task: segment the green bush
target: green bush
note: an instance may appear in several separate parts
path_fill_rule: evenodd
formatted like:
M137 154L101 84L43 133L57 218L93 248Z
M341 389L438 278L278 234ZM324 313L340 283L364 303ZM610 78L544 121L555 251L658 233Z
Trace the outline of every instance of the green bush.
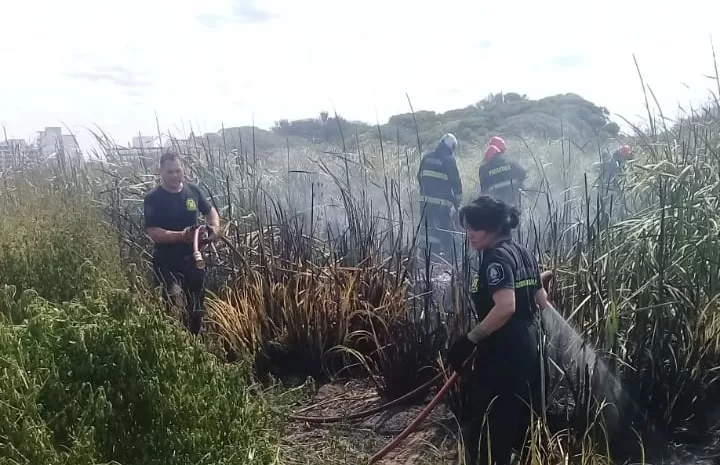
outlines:
M164 322L162 316L144 311L127 291L117 291L106 297L55 305L27 291L17 298L13 288L5 287L2 293L3 312L11 311L16 324L0 323L0 431L0 463L27 464L69 464L118 462L124 464L262 464L275 462L277 452L275 432L281 412L271 408L263 395L251 393L247 363L225 364L211 356L182 331Z

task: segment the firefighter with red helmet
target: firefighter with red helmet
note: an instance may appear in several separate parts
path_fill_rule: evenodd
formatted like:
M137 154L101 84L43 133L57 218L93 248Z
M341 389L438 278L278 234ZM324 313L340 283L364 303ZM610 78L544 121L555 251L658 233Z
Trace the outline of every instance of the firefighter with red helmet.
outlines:
M601 187L608 190L617 190L619 187L617 183L618 181L617 177L624 171L625 165L633 156L633 147L627 144L622 144L614 151L611 157L608 157L601 162L600 169L599 182Z
M633 150L631 146L627 144L622 144L615 153L615 158L625 161L631 158L632 158L632 156Z
M505 140L499 136L494 136L488 141L488 146L485 152L483 162L479 168L480 194L490 195L518 208L520 201L520 192L527 175L526 171L516 163L505 158L506 144Z

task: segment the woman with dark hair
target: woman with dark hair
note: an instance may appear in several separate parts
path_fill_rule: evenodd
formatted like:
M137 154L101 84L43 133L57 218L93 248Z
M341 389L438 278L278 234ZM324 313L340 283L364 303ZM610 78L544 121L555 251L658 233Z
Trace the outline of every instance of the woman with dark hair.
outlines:
M539 349L539 325L536 318L538 310L548 307L547 294L542 286L538 262L530 252L511 238L511 232L519 223L519 210L493 197L482 196L460 210L460 219L466 230L470 246L481 253L480 265L472 286L471 296L479 323L467 334L455 341L448 353L448 362L453 369L462 375L462 397L471 404L463 410L465 418L460 418L467 465L483 464L504 465L509 463L513 447L523 443L529 426L531 407L537 411L540 407L541 359ZM463 364L476 350L475 357L463 373Z

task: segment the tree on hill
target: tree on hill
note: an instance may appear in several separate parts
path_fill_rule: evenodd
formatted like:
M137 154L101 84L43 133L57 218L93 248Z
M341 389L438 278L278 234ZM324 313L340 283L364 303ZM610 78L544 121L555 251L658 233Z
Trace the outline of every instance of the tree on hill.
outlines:
M287 137L300 137L315 143L330 143L341 144L344 137L346 141L357 132L365 132L372 128L370 125L360 122L351 122L339 116L335 117L331 117L328 112L324 111L320 113L318 118L310 118L291 121L287 119L283 119L276 122L272 129L275 134Z
M286 138L277 135L270 131L245 126L247 127L235 127L225 128L218 131L219 139L219 143L223 144L229 151L236 150L244 152L252 153L253 149L258 153L270 152L277 148L286 145Z
M439 138L445 132L454 131L461 140L481 143L495 133L501 133L557 139L562 135L575 139L578 144L597 137L604 139L616 137L619 131L619 126L610 120L608 110L592 103L575 94L561 94L537 100L528 99L526 95L515 93L499 93L489 95L474 105L440 114L429 111L417 112L415 115L421 139L427 143ZM416 138L416 127L411 113L392 116L383 128L389 134L400 133L401 143L412 143Z
M384 138L405 145L417 145L417 131L423 145L433 145L445 132L454 132L463 143L483 143L493 134L503 134L509 136L532 136L550 139L569 138L581 147L598 138L602 141L618 137L619 126L610 120L608 110L572 93L554 95L537 100L530 99L526 95L512 92L490 94L475 104L441 113L425 110L394 115L380 128ZM268 141L282 140L277 146L283 146L286 138L299 138L314 143L341 145L344 139L348 147L354 146L355 133L368 138L378 138L375 126L362 122L348 120L340 116L332 116L324 110L317 117L296 120L282 119L276 122L267 137Z

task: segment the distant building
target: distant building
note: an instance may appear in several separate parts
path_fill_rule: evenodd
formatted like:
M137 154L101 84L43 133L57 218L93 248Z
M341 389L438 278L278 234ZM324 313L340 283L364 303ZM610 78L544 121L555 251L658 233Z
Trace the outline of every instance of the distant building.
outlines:
M184 145L187 150L194 153L197 152L202 153L207 150L214 150L223 147L224 143L222 135L218 133L206 133L200 136L195 136L192 132L184 144L180 143L176 145L180 146ZM174 141L178 143L182 141Z
M142 159L149 160L158 160L164 149L161 145L157 136L136 136L132 138L129 147L119 146L114 147L106 153L106 157L112 158L117 157L123 160L138 160Z
M163 152L169 150L176 150L183 154L191 156L196 156L201 155L208 151L215 152L222 149L227 145L228 149L232 146L233 140L225 140L222 131L217 133L207 133L196 136L192 131L187 138L177 138L170 136L163 137L161 146L159 137L155 136L139 136L133 137L129 147L118 146L112 149L111 154L125 160L138 160L142 158L158 162Z
M22 139L16 139L0 140L0 168L21 168L38 164L51 159L59 159L62 163L73 162L84 162L82 152L73 135L62 134L61 127L47 127L43 130L38 132L36 138L30 143Z
M8 156L17 153L29 150L30 148L26 141L22 139L10 139L6 140L0 140L0 156Z
M117 146L111 150L105 155L108 157L116 156L124 160L138 160L142 158L148 160L159 161L160 157L165 149L161 147L154 146L146 147L127 147Z
M143 148L158 147L156 142L157 138L152 136L137 136L132 138L131 148Z
M33 164L38 162L39 156L39 152L22 139L9 139L0 141L0 169L7 169L13 167L27 166L29 164Z
M35 146L39 152L41 158L46 159L52 156L59 155L63 155L64 158L73 160L82 159L82 154L80 148L73 135L63 135L61 127L46 127L44 131L39 131L35 141Z

